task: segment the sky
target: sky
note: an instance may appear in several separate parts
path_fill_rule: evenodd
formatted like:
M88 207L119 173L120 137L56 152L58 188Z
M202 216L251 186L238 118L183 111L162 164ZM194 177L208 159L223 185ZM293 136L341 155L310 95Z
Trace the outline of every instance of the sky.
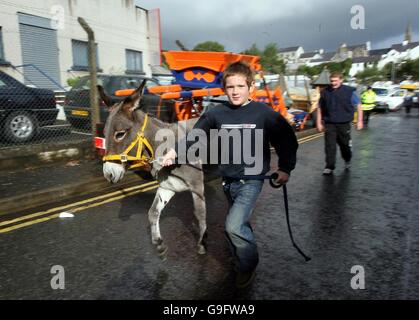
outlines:
M276 43L278 48L302 46L306 52L321 49L328 51L336 51L342 42L351 45L362 44L370 41L373 49L385 48L403 41L406 28L410 20L413 32L413 41L419 41L419 0L277 0L136 0L137 5L146 9L160 8L163 49L168 50L180 50L174 42L179 39L187 48L192 49L196 44L207 41L216 41L224 45L226 51L239 52L246 50L254 43L262 50L268 43ZM358 25L358 29L353 28L354 22ZM365 19L361 20L363 12Z

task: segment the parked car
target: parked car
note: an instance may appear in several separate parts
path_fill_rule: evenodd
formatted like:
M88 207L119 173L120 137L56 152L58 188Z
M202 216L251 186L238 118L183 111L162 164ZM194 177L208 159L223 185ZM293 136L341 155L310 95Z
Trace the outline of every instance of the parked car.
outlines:
M372 87L372 90L377 94L376 102L376 106L373 111L382 111L386 112L391 111L396 111L400 109L403 104L404 100L404 96L406 95L406 90L398 88L378 87Z
M52 125L55 121L59 110L56 107L54 92L51 90L29 87L23 84L14 78L5 73L0 70L0 114L1 136L11 142L22 143L31 140L37 133L40 127L48 125Z
M157 116L157 108L160 102L160 96L148 93L147 88L160 85L155 79L142 76L130 75L108 75L102 74L98 76L98 84L101 85L114 103L121 101L124 97L114 95L116 91L124 89L137 89L143 80L147 79L146 89L141 103L145 110L152 115ZM63 108L67 119L72 126L80 128L90 128L91 123L90 112L90 81L89 76L84 76L78 81L66 95L66 97ZM173 123L174 109L170 101L165 101L160 106L160 118L164 121ZM103 101L99 101L99 106L100 122L105 124L108 114L108 109Z

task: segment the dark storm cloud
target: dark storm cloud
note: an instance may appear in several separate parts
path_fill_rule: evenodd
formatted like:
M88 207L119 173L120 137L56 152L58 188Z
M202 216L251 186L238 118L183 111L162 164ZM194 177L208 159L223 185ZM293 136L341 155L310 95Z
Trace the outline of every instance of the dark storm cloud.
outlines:
M175 44L175 40L180 39L190 50L198 43L210 40L217 41L225 46L226 50L237 52L249 48L254 42L262 49L267 43L274 42L280 47L285 47L302 45L306 51L322 48L328 51L335 50L343 41L349 45L364 43L370 40L373 48L389 47L392 43L401 43L408 21L411 21L414 35L413 40L419 42L419 23L417 18L419 13L419 1L403 0L395 1L389 0L347 1L327 0L317 1L291 0L281 1L268 0L254 1L239 0L221 1L217 0L207 1L196 1L179 0L175 1L151 0L136 1L141 6L149 9L159 7L161 11L161 19L163 38L163 45L165 49L179 49ZM354 15L350 9L355 5L361 5L365 10L365 30L352 30L351 21Z

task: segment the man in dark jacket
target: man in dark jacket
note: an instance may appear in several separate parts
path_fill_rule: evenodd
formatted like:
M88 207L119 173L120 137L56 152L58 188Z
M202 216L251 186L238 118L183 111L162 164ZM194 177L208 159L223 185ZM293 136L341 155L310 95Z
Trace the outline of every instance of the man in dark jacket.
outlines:
M363 127L363 117L362 106L354 88L342 84L343 82L343 73L335 72L330 75L331 86L322 91L317 114L317 130L320 132L325 131L325 142L326 164L323 175L332 175L335 168L336 158L336 144L339 145L342 157L345 162L345 169L348 170L351 165L352 152L351 147L351 123L354 117L355 107L358 113L357 128L360 131Z
M236 259L238 270L236 281L237 287L244 288L252 282L258 262L258 251L250 221L251 216L257 199L262 189L264 176L270 169L270 143L278 154L278 178L275 183L283 184L287 183L291 172L295 168L298 143L293 129L281 115L265 104L252 101L249 97L255 88L253 71L248 65L242 62L232 63L223 73L223 83L229 102L218 105L209 111L203 114L193 128L210 136L210 130L218 130L218 139L224 139L224 143L218 144L218 150L209 150L218 154L222 161L218 162L219 172L223 179L223 188L230 206L226 221L225 231L233 254ZM170 166L178 155L173 148L163 157L162 166ZM254 156L254 162L249 161L249 155ZM188 142L187 149L192 145Z

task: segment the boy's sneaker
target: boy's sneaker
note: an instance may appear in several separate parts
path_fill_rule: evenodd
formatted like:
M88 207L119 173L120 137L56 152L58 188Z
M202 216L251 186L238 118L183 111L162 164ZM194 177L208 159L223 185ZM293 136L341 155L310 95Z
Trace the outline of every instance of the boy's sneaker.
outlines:
M323 171L323 175L332 175L333 174L333 170L328 168L325 168Z
M345 170L349 170L351 167L351 162L349 161L347 162L345 162Z
M255 277L255 270L251 270L253 271L245 272L238 272L236 278L236 287L240 289L243 289L247 287L251 284Z

